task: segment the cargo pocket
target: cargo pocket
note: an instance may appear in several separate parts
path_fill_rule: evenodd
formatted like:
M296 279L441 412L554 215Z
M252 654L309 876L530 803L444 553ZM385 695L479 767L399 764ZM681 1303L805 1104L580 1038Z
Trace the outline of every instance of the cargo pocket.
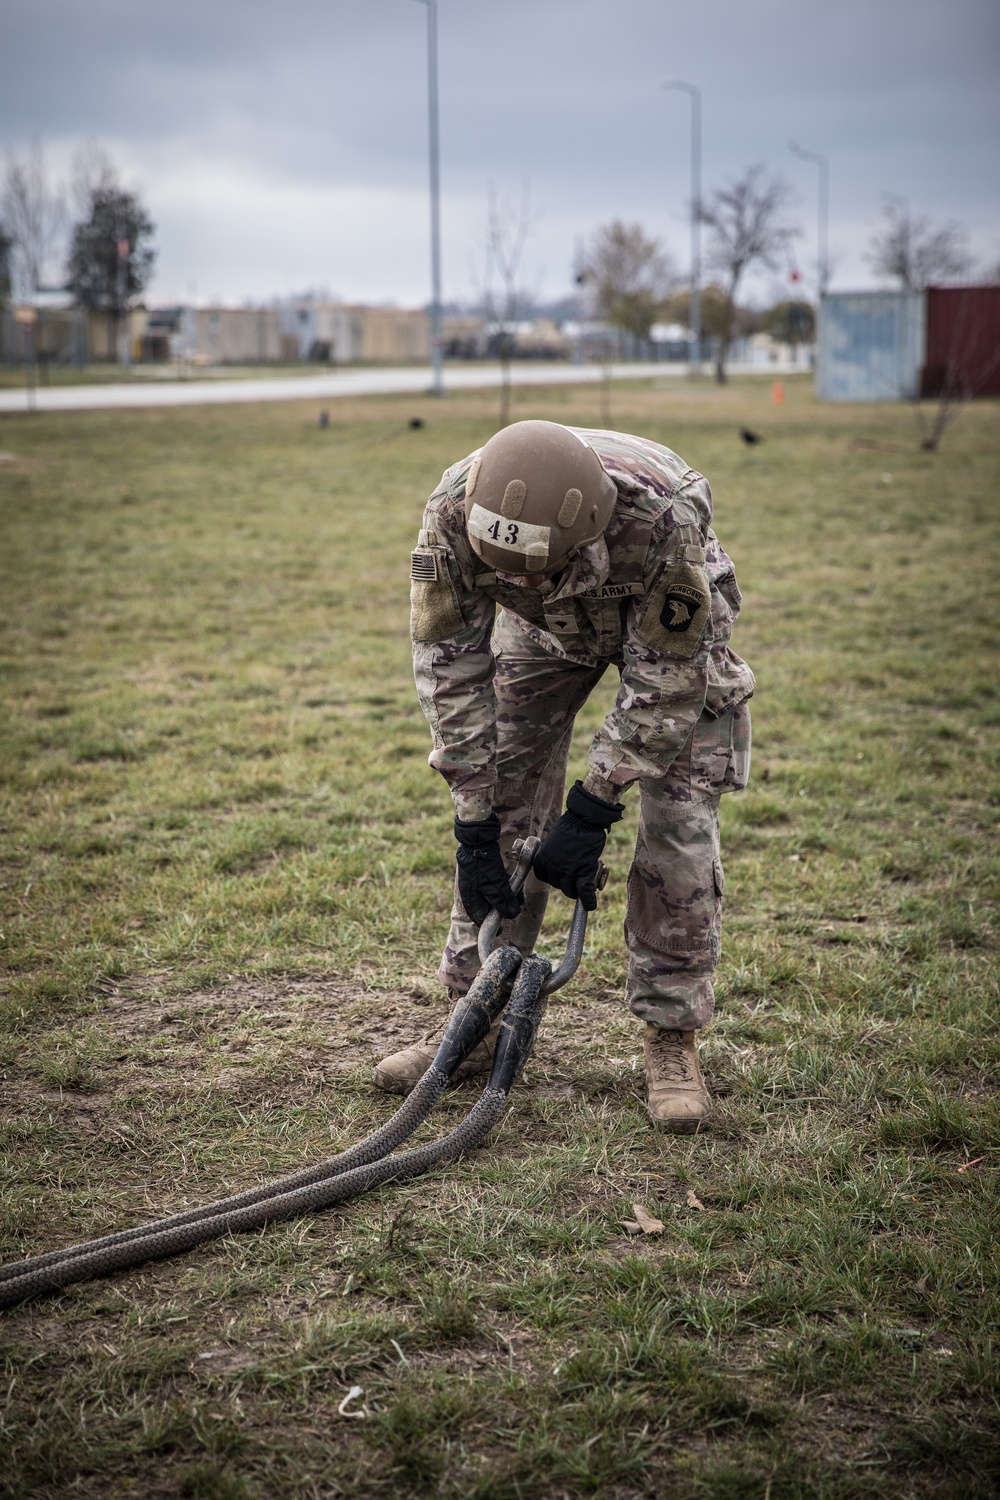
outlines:
M746 786L749 774L750 752L750 716L747 704L743 704L718 718L704 712L695 726L690 739L690 788L693 793L716 798L726 792L740 790Z
M731 749L722 789L723 792L743 790L747 786L750 774L752 734L750 709L748 702L742 702L726 716L731 720Z
M721 941L723 910L724 882L724 875L721 859L717 856L713 861L714 908L712 932L712 944L713 962L717 965L721 957Z

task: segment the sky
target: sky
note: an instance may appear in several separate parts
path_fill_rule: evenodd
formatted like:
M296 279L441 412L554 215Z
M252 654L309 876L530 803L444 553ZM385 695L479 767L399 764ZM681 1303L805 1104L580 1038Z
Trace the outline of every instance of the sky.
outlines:
M829 157L833 286L845 289L876 284L865 254L887 192L905 197L913 212L960 223L981 266L1000 262L1000 7L995 0L549 0L438 0L444 299L471 302L481 281L488 184L513 201L529 181L533 224L525 246L521 280L543 300L570 291L575 245L612 217L640 223L672 251L681 274L689 267L690 102L661 84L671 74L700 86L703 104L703 180L706 193L757 163L786 178L796 193L791 218L803 229L794 253L807 294L816 284L817 170L789 153L792 139ZM315 288L350 301L420 305L429 299L426 6L413 0L4 0L0 13L0 148L16 156L41 141L55 178L68 176L73 153L92 141L107 150L156 223L158 261L149 301L260 302ZM789 295L788 266L755 275L746 289L757 302Z

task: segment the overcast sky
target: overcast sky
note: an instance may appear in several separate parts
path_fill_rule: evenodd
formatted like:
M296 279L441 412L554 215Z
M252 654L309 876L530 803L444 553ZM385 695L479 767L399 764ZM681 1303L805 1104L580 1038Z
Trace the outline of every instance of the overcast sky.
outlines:
M445 298L470 299L489 182L514 195L528 177L537 221L524 254L525 279L548 299L568 290L575 239L613 216L638 221L672 247L682 271L688 267L689 102L660 84L671 73L701 85L706 191L757 161L786 176L798 192L795 216L805 231L796 254L811 288L816 258L816 170L788 153L790 139L829 156L834 286L872 285L864 255L885 191L903 195L914 210L962 223L981 262L1000 260L1000 6L996 0L515 0L439 0L444 272ZM0 144L14 154L40 139L57 174L66 172L74 150L93 140L107 149L142 195L157 226L158 266L150 300L259 300L316 287L352 300L421 303L429 296L425 6L408 0L5 0L0 13ZM757 298L785 294L785 274L756 280Z

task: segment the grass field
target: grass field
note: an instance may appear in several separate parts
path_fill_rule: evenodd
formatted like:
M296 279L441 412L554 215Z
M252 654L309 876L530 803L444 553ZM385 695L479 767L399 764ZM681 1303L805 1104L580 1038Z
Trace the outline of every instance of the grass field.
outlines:
M919 453L912 414L897 407L818 407L803 383L776 409L763 382L717 390L674 381L615 390L614 423L667 442L713 480L719 533L735 561L746 601L734 644L756 669L754 778L747 793L723 800L728 909L718 1015L703 1047L717 1103L712 1133L691 1139L653 1135L642 1112L640 1029L622 1007L622 901L635 808L611 835L611 876L578 979L555 1000L509 1116L488 1148L428 1179L3 1314L3 1496L288 1497L439 1495L494 1500L546 1497L988 1497L1000 1490L997 1027L999 431L995 404L967 409L937 455ZM453 852L448 794L424 763L429 741L409 677L406 567L424 498L444 466L490 435L496 395L338 401L325 431L313 403L0 420L3 711L0 746L3 1175L0 1256L8 1260L152 1218L321 1159L386 1119L394 1103L369 1087L373 1060L433 1024L442 1010L432 977L446 922ZM514 415L596 423L596 391L514 391ZM637 1201L666 1223L663 1236L631 1238L622 1226ZM578 770L613 683L589 706L574 749ZM470 1086L450 1095L441 1117L452 1124L477 1096ZM360 1420L337 1414L351 1385L363 1385ZM556 902L545 942L556 948L569 906ZM764 433L757 450L739 443L741 423Z

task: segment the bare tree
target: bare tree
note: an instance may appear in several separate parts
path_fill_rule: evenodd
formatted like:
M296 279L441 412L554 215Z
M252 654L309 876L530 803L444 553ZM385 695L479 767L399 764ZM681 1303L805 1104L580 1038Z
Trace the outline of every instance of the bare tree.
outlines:
M732 337L737 291L744 272L755 264L777 270L780 257L800 230L782 221L793 195L790 186L780 177L767 178L763 166L752 166L730 186L714 191L700 206L700 219L711 230L707 260L725 276L725 297L716 360L716 380L725 384L727 359Z
M929 283L960 277L968 271L970 262L961 227L954 223L937 226L925 215L913 215L906 201L887 194L883 206L881 227L872 235L869 259L877 275L897 279L905 290L923 290Z
M964 406L974 393L961 380L955 363L951 362L947 365L929 422L921 406L919 393L912 403L922 451L936 452L947 428L956 420Z
M589 288L595 313L600 317L639 340L648 340L652 325L657 319L667 298L675 291L679 279L674 261L658 240L648 237L640 224L615 220L598 227L577 271L577 282Z
M12 286L10 255L13 244L11 237L6 233L2 222L0 222L0 311L4 311L10 302Z
M512 202L500 199L494 182L488 184L488 205L485 226L485 263L481 291L481 301L484 318L492 330L491 340L501 364L499 428L508 425L510 410L510 365L516 343L517 326L534 302L534 296L518 280L525 244L533 227L530 204L530 182L526 178L522 184L519 207L515 208Z
M36 142L23 157L8 156L3 180L2 211L6 229L13 243L13 275L15 295L27 300L46 284L46 276L58 252L66 221L64 193L51 183L42 146Z
M658 240L648 237L640 224L613 220L595 230L587 249L578 248L574 268L574 280L584 291L588 316L600 320L640 341L648 340L652 325L662 313L666 301L676 289L679 280L673 260ZM603 374L600 388L602 424L611 427L610 389L613 342L609 334L601 338Z
M94 199L98 194L121 190L120 173L111 157L96 141L89 141L74 154L72 161L71 192L77 219L83 219L89 214Z

